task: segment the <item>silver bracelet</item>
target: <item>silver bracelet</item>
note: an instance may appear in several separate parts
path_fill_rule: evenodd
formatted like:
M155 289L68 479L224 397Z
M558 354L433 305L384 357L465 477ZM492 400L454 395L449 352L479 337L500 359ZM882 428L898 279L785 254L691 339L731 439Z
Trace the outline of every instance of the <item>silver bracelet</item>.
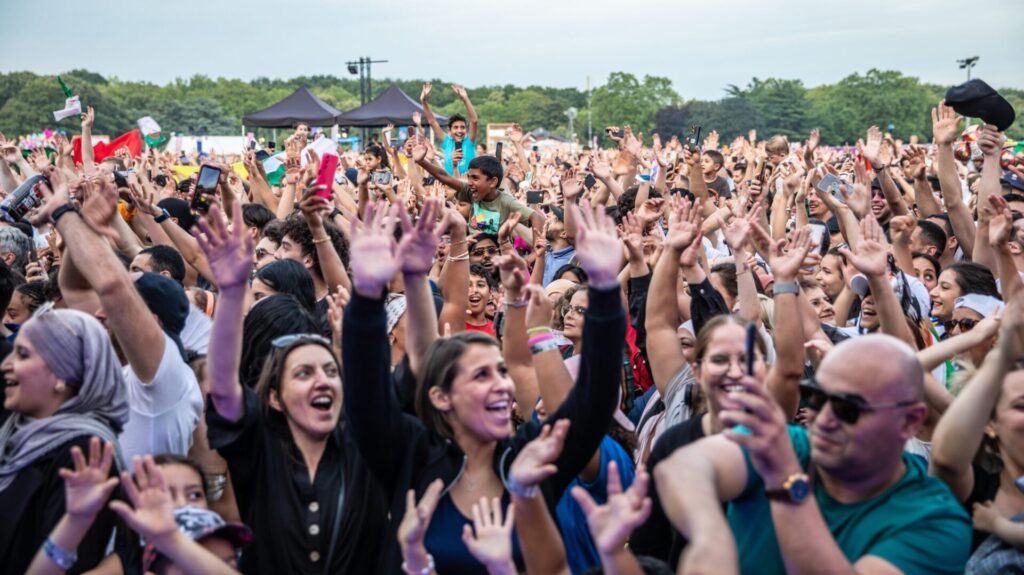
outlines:
M401 567L402 571L408 575L430 575L434 571L435 567L434 557L428 553L426 554L427 564L421 571L410 571L405 561L402 562Z
M530 346L530 351L532 355L537 355L544 352L559 349L559 345L556 339L552 338L549 338Z
M467 261L470 257L468 252L458 256L448 256L447 260L452 262Z
M71 569L77 561L78 557L76 551L68 551L56 545L49 536L44 543L43 548L44 554L59 567L66 571Z

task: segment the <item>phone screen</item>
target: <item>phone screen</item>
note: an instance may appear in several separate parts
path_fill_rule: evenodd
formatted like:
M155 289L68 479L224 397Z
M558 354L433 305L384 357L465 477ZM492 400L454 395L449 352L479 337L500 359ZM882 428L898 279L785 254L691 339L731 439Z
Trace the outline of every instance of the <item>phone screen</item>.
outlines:
M535 191L527 191L527 204L539 204L543 202L543 198L544 194L543 190L539 190Z
M270 157L270 154L265 150L260 150L255 153L255 158L259 161L263 161Z
M495 155L498 160L502 160L503 143L501 142L497 142L496 145L495 151Z
M210 165L203 165L200 169L197 180L196 187L191 204L192 209L203 212L209 211L210 203L207 195L213 193L216 189L221 173L220 169Z

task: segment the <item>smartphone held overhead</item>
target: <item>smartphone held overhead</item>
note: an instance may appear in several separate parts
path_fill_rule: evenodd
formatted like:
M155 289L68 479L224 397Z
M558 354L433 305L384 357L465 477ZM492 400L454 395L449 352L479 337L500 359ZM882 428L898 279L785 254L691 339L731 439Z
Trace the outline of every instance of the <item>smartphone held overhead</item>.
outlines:
M209 210L211 203L209 196L216 193L217 186L222 173L220 169L209 164L204 164L199 171L195 189L191 203L191 207L196 211L205 213Z
M329 200L331 197L335 174L340 161L337 155L330 153L325 153L321 158L319 172L316 181L316 186L324 186L316 191L316 195Z

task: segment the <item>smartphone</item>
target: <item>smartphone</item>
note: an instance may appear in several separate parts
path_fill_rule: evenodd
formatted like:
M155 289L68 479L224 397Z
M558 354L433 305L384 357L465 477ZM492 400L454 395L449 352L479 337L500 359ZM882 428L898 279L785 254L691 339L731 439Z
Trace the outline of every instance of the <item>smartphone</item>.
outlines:
M207 195L215 193L221 174L221 169L205 163L200 169L194 193L191 204L191 207L197 211L206 213L209 209L211 203Z
M692 126L688 129L687 138L687 146L690 151L696 151L699 149L702 127L698 125L696 126Z
M385 170L373 171L372 176L373 182L379 186L386 186L391 184L392 180L392 172Z
M255 154L255 159L261 162L269 158L271 154L265 150L258 150Z
M433 176L430 176L423 178L423 185L426 186L430 186L434 184L436 180Z
M255 140L251 140L253 141L250 141L250 148L251 150L255 150L257 146L257 142Z
M746 331L745 351L746 365L746 372L748 376L752 376L754 367L755 351L756 326L754 322L750 322L747 326Z
M316 185L321 185L327 188L317 191L315 195L330 200L336 171L340 160L338 156L334 154L326 153L321 158L320 169L316 181Z
M826 226L821 224L809 224L810 235L812 244L816 246L820 246L824 237L827 232Z
M588 174L584 180L584 186L588 189L592 189L596 184L596 177L592 174Z
M526 197L527 199L527 204L531 205L540 204L543 202L544 194L544 190L538 190L534 191L527 191Z
M503 144L502 142L498 142L496 143L495 152L495 157L500 161L502 158Z
M831 193L834 198L839 202L845 204L845 200L840 190L840 189L844 184L840 178L831 173L825 173L825 174L816 186L819 191L826 193Z

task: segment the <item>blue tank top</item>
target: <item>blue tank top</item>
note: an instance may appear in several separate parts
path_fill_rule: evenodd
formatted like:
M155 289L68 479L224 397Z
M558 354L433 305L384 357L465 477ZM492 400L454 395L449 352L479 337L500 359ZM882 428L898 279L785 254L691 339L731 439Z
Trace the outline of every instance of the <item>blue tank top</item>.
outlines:
M450 495L446 493L439 501L429 525L424 541L427 551L434 559L436 572L440 574L447 573L465 575L471 574L488 575L487 569L472 556L462 539L463 527L468 524L472 529L472 519L465 517L456 506ZM517 535L513 530L512 540L513 550L513 558L519 570L525 570ZM510 497L506 491L501 500L504 518L510 503Z

